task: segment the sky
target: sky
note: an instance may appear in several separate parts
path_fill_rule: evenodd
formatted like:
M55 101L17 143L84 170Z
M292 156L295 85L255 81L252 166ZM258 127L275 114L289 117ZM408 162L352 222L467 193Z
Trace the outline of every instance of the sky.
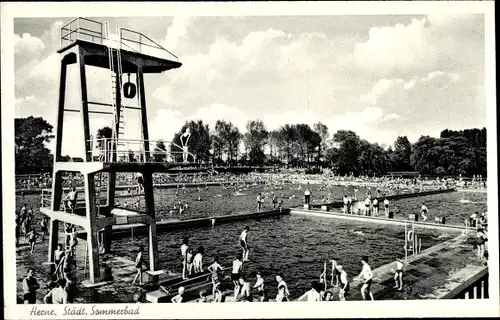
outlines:
M285 16L191 17L95 18L101 22L109 21L112 31L117 25L142 32L178 56L183 67L155 75L145 75L150 138L170 140L186 120L202 120L213 128L218 119L234 122L244 133L247 120L261 119L270 131L285 124L304 123L311 125L319 121L327 125L331 134L341 129L354 130L362 139L391 146L398 136L405 135L413 142L423 135L438 136L443 129L462 129L487 126L484 83L485 62L484 16L407 15L351 16ZM14 22L14 33L16 117L41 116L56 127L60 58L56 51L60 48L59 29L69 18L16 18ZM65 113L63 153L82 157L83 143L82 123L77 113ZM89 100L111 102L109 71L88 67ZM69 108L79 108L79 81L74 64L69 69L66 102ZM126 112L126 138L140 138L137 113ZM95 133L99 127L112 124L112 116L91 115L91 132ZM129 100L126 105L137 106L137 100ZM54 150L54 141L48 146Z

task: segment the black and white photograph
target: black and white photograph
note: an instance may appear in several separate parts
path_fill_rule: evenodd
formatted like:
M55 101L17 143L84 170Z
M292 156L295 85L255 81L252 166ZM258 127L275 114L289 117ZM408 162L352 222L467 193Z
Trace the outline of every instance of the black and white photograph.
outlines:
M190 318L418 316L499 316L498 222L494 16L493 2L445 2L410 3L297 3L74 3L2 4L2 162L4 289L6 319L101 318Z

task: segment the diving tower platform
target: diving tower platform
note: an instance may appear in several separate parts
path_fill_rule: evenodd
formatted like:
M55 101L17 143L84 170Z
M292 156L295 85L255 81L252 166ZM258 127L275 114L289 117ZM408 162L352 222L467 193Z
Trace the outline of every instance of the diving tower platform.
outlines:
M83 228L87 233L89 276L88 282L92 284L100 283L99 253L101 245L104 253L110 252L112 226L122 224L142 224L148 226L148 271L152 274L159 274L153 180L152 174L174 167L197 166L196 155L188 151L189 145L181 141L182 147L173 141L164 142L164 149L159 149L155 141L149 140L149 135L144 74L158 74L183 66L175 55L147 36L139 32L117 26L114 34L110 32L108 24L85 18L76 18L60 28L60 75L58 112L52 190L48 199L42 201L41 212L50 218L50 230L48 254L48 263L54 262L54 252L58 244L60 222ZM138 173L138 185L142 190L142 198L145 204L145 212L117 207L115 202L116 176L118 172L129 172ZM84 139L70 143L83 145L84 156L81 162L66 161L62 154L64 120L68 112L77 113L81 120L82 129ZM101 86L90 90L108 90L112 102L90 101L88 95L87 70L89 66L108 70L109 87ZM70 64L76 64L80 99L77 108L70 109L66 107L67 70ZM85 195L82 200L70 191L69 197L72 208L68 208L68 199L63 198L63 175L69 172L82 173L84 180L84 188L75 192ZM127 127L128 110L135 111L139 120L141 139L124 139ZM93 114L110 115L110 124L107 131L99 130L94 138L90 133Z

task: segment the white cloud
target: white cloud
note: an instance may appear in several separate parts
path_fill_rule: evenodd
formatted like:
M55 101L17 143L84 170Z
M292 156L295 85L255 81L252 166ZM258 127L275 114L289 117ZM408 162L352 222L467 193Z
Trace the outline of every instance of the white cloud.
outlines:
M16 54L31 55L35 55L40 53L46 48L43 42L40 38L32 36L28 33L24 33L20 36L17 34L14 35L14 53Z
M171 50L175 50L178 46L181 41L186 39L186 34L188 26L192 18L185 16L176 16L173 20L172 25L167 29L167 33L164 40L162 44L166 49Z

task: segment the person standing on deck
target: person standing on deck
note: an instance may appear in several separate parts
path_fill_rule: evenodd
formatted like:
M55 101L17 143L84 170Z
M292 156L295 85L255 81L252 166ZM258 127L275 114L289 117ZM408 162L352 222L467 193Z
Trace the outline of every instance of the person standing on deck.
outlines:
M243 262L242 263L242 259L239 254L233 262L231 278L234 286L234 299L236 300L238 296L240 288L239 280L242 268Z
M30 267L27 271L27 277L23 279L22 286L24 294L23 298L24 302L24 304L35 304L36 302L36 292L40 287L37 281L34 277L34 269Z
M310 204L311 198L311 192L309 188L309 184L308 182L308 186L307 186L305 191L304 192L304 196L305 204L308 205Z
M424 203L422 203L422 206L420 212L422 216L424 223L427 219L427 218L426 214L428 213L428 209Z
M137 280L139 280L139 285L143 285L142 280L143 276L142 275L143 257L144 247L141 245L138 250L138 252L135 261L135 265L137 272L137 273L132 282L133 285L135 285Z
M277 209L276 208L277 203L277 199L275 194L276 193L272 192L272 200L273 210Z
M352 198L353 197L349 196L347 198L348 203L347 208L347 213L352 214Z
M187 265L187 252L189 248L188 243L188 239L186 238L183 239L183 243L181 246L182 264L183 267L182 274L183 279L185 280L187 279L186 275Z
M183 161L184 163L188 162L188 156L189 152L188 149L188 145L189 139L191 135L189 127L188 129L187 127L185 131L180 137L181 144L182 148L183 156Z
M336 287L339 285L339 281L340 271L338 268L338 263L336 259L335 259L330 260L330 261L332 265L332 274L331 285ZM334 282L334 278L335 280L335 285Z
M33 255L35 246L36 240L38 236L33 228L27 234L26 236L28 240L28 242L30 246L30 254Z
M364 278L364 282L361 288L361 293L364 301L365 299L366 301L366 292L370 296L371 300L374 300L373 293L372 294L371 289L373 274L370 266L368 263L368 257L364 256L361 260L362 264L362 270L358 277L362 277Z
M247 238L249 230L249 228L247 225L242 232L240 236L240 246L241 246L243 251L242 256L243 262L248 261L249 249Z
M369 197L367 197L364 202L365 206L364 216L365 214L365 216L369 216L370 214L370 207L371 201Z
M203 259L204 249L201 245L201 247L199 247L197 253L194 258L193 261L194 268L194 272L197 273L203 272Z
M372 203L373 205L373 214L376 218L377 217L379 216L378 212L379 206L378 199L376 198L374 198Z
M347 214L348 212L348 198L346 194L344 194L343 199L343 203L344 205L343 210L344 214Z
M66 279L62 278L57 281L57 287L52 289L48 294L44 296L43 300L45 304L49 304L49 297L51 300L52 304L67 304L68 300L68 294L64 288L65 288L66 284Z
M389 201L386 197L384 200L384 213L386 218L389 218Z
M258 212L260 212L262 205L262 197L261 193L258 193L257 198L257 206Z
M48 225L47 218L43 217L40 222L41 232L42 242L45 241L45 236L49 235L48 234Z
M220 283L220 278L219 271L223 271L223 269L219 263L219 258L216 256L214 259L214 260L213 264L208 267L208 271L211 272L211 278L213 286L213 290L212 294L215 295L216 293L216 284L219 283Z
M394 276L395 284L394 288L398 288L398 289L400 292L403 288L403 270L404 264L401 256L396 259L396 267L394 270Z
M348 293L349 289L349 283L347 274L342 265L338 265L337 268L339 270L340 274L340 281L339 296L339 300L341 301L345 301L345 295Z

